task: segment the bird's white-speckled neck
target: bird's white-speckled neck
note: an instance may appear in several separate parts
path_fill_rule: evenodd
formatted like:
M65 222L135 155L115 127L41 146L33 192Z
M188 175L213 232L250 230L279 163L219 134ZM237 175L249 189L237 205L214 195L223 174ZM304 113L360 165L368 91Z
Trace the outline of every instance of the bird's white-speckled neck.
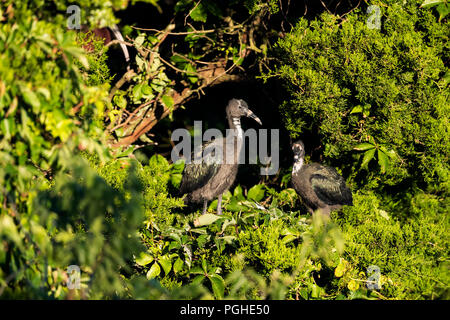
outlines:
M236 130L238 138L242 138L243 134L243 131L241 125L240 118L236 117L234 118L232 118L232 124L233 124L232 128Z
M303 165L304 161L304 160L305 159L301 158L295 161L293 167L293 171L291 172L295 173L299 172L301 169Z

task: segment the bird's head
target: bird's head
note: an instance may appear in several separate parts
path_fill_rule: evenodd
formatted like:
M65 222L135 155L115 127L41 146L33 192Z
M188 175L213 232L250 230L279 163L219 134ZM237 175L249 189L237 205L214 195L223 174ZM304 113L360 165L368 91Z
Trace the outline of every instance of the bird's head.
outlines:
M297 142L292 143L292 150L294 154L294 160L296 161L304 158L305 154L305 150L304 143L300 140L295 141Z
M226 107L227 116L231 119L235 118L239 118L243 116L248 117L253 119L261 125L262 125L262 123L260 119L249 109L247 104L244 100L240 99L231 99L228 104L227 109Z

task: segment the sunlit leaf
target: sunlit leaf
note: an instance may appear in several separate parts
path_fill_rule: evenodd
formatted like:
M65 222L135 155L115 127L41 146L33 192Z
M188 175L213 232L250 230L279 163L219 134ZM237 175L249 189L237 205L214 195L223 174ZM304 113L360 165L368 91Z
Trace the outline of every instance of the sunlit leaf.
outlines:
M356 291L359 287L359 285L357 281L353 280L351 280L350 282L349 280L348 286L347 284L348 289L352 291Z
M138 265L143 266L147 265L154 261L154 257L146 253L142 252L141 252L138 258L135 259L135 260Z
M169 109L173 107L174 103L173 98L169 95L164 95L161 99L165 107Z
M158 263L154 263L148 271L146 275L146 276L148 280L152 279L156 277L160 274L161 270L161 269Z
M258 202L262 200L264 198L265 192L265 186L262 184L258 184L249 189L247 196L248 199L251 200Z
M194 225L195 227L199 227L209 225L222 218L224 217L218 215L212 214L203 214L194 220Z
M171 260L168 256L164 256L160 258L159 261L158 261L162 268L163 268L165 275L168 275L172 268L172 265Z
M378 158L378 162L380 166L382 174L383 173L385 173L389 165L389 159L387 155L387 154L380 150L378 150L377 154Z
M190 16L194 21L201 22L206 22L207 18L207 13L204 8L204 7L200 1L200 3L196 2L195 5L196 5L195 9L192 10L190 14Z
M210 280L214 295L219 299L223 299L224 297L225 286L225 282L223 278L219 275L217 274L213 274L215 275L210 276L209 279Z
M174 273L177 273L182 270L183 266L183 260L178 257L173 266L173 269Z
M363 151L368 150L376 147L373 144L369 143L361 143L354 147L354 150Z
M368 164L374 157L376 149L374 148L372 148L365 152L363 158L361 165L362 168L367 167Z

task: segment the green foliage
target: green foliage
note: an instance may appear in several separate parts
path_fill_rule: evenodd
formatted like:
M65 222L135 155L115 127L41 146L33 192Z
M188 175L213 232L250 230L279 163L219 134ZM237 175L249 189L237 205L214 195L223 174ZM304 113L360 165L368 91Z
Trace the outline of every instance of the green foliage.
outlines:
M2 254L0 258L1 294L2 298L67 298L75 294L66 288L67 277L66 270L69 265L78 265L82 271L81 290L75 292L79 298L102 298L125 294L120 272L128 271L126 263L141 246L136 230L142 223L143 213L139 204L141 196L139 183L132 173L127 183L130 196L127 200L123 194L113 189L102 179L80 158L75 158L70 161L69 170L56 175L54 184L51 188L37 192L29 212L13 212L9 215L4 212L1 216L0 236L2 240Z
M293 31L278 43L282 62L277 71L286 84L293 99L284 102L281 109L287 127L294 139L306 132L316 131L324 148L324 155L329 162L345 164L346 170L356 171L359 166L369 165L369 170L362 181L379 180L379 185L398 185L414 179L414 186L423 187L424 183L434 190L448 192L448 158L449 154L448 111L449 89L443 77L449 69L443 63L447 59L449 24L438 23L431 12L408 2L408 4L388 4L382 8L382 30L369 29L366 24L367 16L360 11L355 10L341 21L335 16L325 13L319 19L309 22L302 18ZM353 152L362 144L374 144L380 170L375 170L370 160L375 154L373 147L363 154Z
M85 33L77 33L76 40L79 46L83 47L88 46L92 49L87 54L87 61L90 68L86 69L80 64L77 64L83 74L84 72L85 79L85 83L89 86L97 86L101 85L105 83L109 83L113 78L108 67L107 62L108 57L106 54L106 50L102 39L97 38L93 32L89 32Z
M448 199L440 200L435 196L419 193L411 200L411 218L405 221L400 221L381 208L380 200L372 193L365 195L355 195L355 207L348 207L338 219L338 223L341 227L346 241L345 256L352 269L347 271L348 275L346 279L342 279L339 285L343 286L352 278L356 278L362 281L367 280L366 269L371 265L375 265L381 268L380 284L382 288L379 292L386 297L394 297L398 299L426 299L449 298L448 286L449 282L448 270L449 264L448 252L450 243L448 237L449 219L448 212L449 204Z
M265 1L263 0L247 0L244 5L246 6L251 14L253 14L257 12L262 10L266 10L271 11L269 12L273 14L276 13L280 10L279 4L280 6L280 2L276 0Z
M100 176L106 180L111 186L117 190L127 194L127 181L129 178L128 168L133 164L136 169L135 174L141 183L143 187L141 191L142 195L142 204L145 214L146 219L145 224L151 224L155 223L161 226L171 224L173 217L168 212L183 205L182 200L169 197L167 189L169 180L172 180L173 173L172 169L173 165L169 165L166 159L160 155L156 155L151 158L147 166L144 166L139 162L126 157L117 158L105 163L101 163L97 157L86 155Z
M345 250L335 271L337 279L326 282L326 289L337 294L336 299L352 298L448 299L448 235L449 152L448 113L449 88L447 79L448 43L449 25L441 14L439 20L430 9L420 8L421 2L370 1L381 8L381 29L368 29L367 16L363 9L357 9L342 18L326 13L311 21L302 18L292 31L278 42L279 64L273 72L264 77L281 77L290 96L280 107L287 128L294 139L311 133L319 139L323 154L323 161L341 169L353 190L354 206L344 208L341 214L333 214L342 230L346 245ZM382 269L378 282L382 288L375 291L366 290L371 281L367 270L372 264ZM314 146L305 141L309 150Z
M278 42L279 66L268 76L281 76L291 96L281 107L286 126L294 138L317 131L325 161L340 168L353 188L354 205L332 214L332 219L297 211L298 195L289 185L290 173L281 177L280 186L258 184L248 188L238 185L223 195L223 216L214 214L218 201L212 201L205 216L184 207L182 199L172 195L181 182L184 162L170 163L159 154L145 159L134 145L124 150L110 149L104 136L105 119L114 135L125 136L133 126L119 125L127 113L135 121L155 112L158 103L171 112L175 108L178 86L201 93L204 79L204 60L213 65L222 60L241 68L245 49L267 56L268 37L259 49L254 42L259 36L252 22L280 11L279 1L179 1L174 5L175 21L187 35L171 42L171 56L166 59L159 53L164 34L149 34L134 30L127 32L137 52L135 73L126 79L128 86L110 89L106 50L102 42L87 35L65 30L67 1L54 1L51 9L42 0L23 2L3 1L0 8L0 53L0 298L66 299L438 299L449 299L449 238L448 98L449 90L447 1L434 1L399 3L395 1L371 1L382 8L382 30L367 29L367 14L358 8L342 18L326 13L311 22L301 18L295 29ZM92 27L118 23L113 11L125 8L129 1L79 1L83 22ZM68 290L68 265L81 266L81 289ZM247 17L245 22L233 21L236 11ZM94 48L87 53L80 47L88 43ZM158 1L146 0L159 10ZM214 28L217 32L198 32ZM150 142L144 134L142 142Z
M89 137L101 138L101 132L103 112L107 106L105 99L107 92L104 87L86 87L77 64L88 67L88 61L81 48L77 46L74 33L63 31L58 25L34 18L34 12L10 6L11 23L0 25L0 57L2 62L0 68L0 116L1 120L0 151L0 183L3 187L0 197L2 204L8 196L8 202L18 198L20 193L27 193L34 179L43 179L56 165L61 143L70 145L69 149L79 146L104 154L104 149ZM72 108L79 104L83 104L79 113L80 118L73 116Z
M430 8L434 7L438 13L439 15L439 21L440 21L447 16L450 12L450 7L446 0L426 0L422 3L421 7L426 8Z

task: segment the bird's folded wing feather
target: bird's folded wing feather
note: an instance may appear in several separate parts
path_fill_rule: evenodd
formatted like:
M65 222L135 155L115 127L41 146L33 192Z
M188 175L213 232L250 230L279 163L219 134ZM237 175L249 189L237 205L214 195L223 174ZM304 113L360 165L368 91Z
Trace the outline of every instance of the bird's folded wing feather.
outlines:
M342 204L352 204L352 194L350 189L346 186L345 181L336 171L334 168L324 167L322 169L317 171L311 176L310 180L314 191L319 198L320 199L329 205Z
M208 152L217 150L222 146L222 142L215 140L213 142L209 142L202 145L201 150L195 151L192 153L191 160L197 159L193 156L198 156L199 160L203 152L203 156L198 163L194 162L186 164L184 169L183 176L180 188L180 193L186 193L191 192L204 186L217 172L219 168L219 163L217 162L215 157L216 153L214 152ZM215 146L217 149L214 149Z

